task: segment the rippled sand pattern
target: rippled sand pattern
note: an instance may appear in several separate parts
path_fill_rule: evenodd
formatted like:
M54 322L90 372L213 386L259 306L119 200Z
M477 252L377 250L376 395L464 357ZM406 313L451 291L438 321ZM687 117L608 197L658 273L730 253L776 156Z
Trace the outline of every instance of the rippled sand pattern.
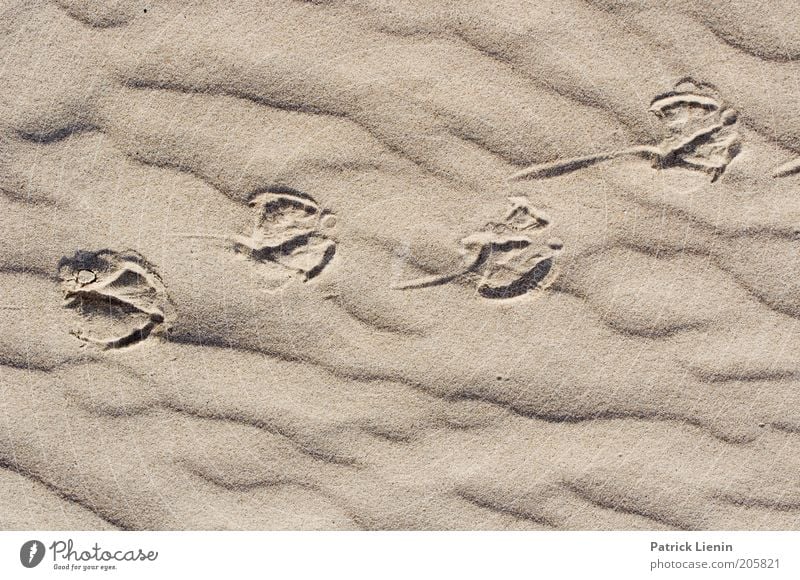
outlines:
M257 529L800 529L800 72L800 18L793 2L726 1L654 3L636 0L292 1L170 1L8 0L0 6L0 528ZM736 151L717 148L713 176L696 170L716 143L698 142L675 153L693 166L625 156L539 179L509 180L526 167L662 142L671 136L647 108L683 78L710 88L736 113ZM471 262L464 241L480 233L498 279L461 276L422 288L402 289L405 282L463 272ZM511 198L548 217L542 237L487 228L508 213ZM254 207L284 200L254 219ZM76 261L76 256L107 256L107 262ZM485 287L516 290L484 296Z

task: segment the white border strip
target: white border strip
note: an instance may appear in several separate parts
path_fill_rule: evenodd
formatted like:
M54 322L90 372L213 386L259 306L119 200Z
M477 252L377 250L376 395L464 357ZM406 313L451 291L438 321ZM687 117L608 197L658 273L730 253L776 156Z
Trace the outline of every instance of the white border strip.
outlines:
M570 578L574 577L627 579L658 578L800 578L800 532L357 532L0 532L0 578L187 578L295 578L368 580L434 578L441 579ZM36 539L47 547L41 563L32 569L22 566L20 551L24 543ZM113 559L140 555L158 552L154 561L117 561ZM711 569L711 562L740 562L735 568ZM697 550L709 546L723 546L723 551ZM72 554L66 555L69 539L73 547ZM705 569L697 563L707 562ZM102 566L115 566L103 571Z

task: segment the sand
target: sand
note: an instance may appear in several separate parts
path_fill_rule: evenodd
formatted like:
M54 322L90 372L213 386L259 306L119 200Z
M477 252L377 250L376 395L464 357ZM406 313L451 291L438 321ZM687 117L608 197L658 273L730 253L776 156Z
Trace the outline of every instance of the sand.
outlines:
M800 529L800 83L800 17L793 2L592 0L588 1L173 1L5 0L0 13L0 529Z

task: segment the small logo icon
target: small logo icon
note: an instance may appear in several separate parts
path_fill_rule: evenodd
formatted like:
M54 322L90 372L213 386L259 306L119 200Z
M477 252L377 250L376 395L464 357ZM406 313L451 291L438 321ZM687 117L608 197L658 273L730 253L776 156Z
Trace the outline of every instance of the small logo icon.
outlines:
M32 568L40 564L45 554L45 547L43 543L37 540L30 540L23 544L20 550L20 560L23 566L27 568Z

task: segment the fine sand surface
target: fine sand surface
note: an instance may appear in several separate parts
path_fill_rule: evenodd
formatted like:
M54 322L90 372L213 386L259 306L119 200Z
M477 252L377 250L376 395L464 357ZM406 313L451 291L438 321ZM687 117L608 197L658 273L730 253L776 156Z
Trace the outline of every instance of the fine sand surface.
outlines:
M3 0L0 6L0 529L800 529L800 165L800 15L793 1L498 0L290 1L234 0ZM702 135L686 145L685 110L699 116Z

